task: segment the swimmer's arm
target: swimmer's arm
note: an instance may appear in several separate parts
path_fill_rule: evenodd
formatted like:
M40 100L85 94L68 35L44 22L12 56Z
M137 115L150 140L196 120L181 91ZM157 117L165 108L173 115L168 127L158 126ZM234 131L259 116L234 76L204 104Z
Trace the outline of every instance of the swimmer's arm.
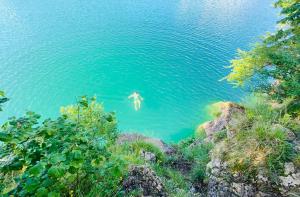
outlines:
M128 96L128 100L129 99L133 97L133 94L132 94Z
M144 98L140 96L139 95L140 99L141 100L142 100L143 102Z

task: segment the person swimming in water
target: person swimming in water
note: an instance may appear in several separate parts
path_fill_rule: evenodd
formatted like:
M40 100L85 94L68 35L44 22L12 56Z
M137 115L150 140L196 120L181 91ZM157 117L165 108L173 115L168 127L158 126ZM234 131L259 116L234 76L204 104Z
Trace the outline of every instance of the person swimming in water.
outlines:
M143 101L143 99L138 92L133 92L132 94L128 96L128 99L133 99L134 107L137 112L141 107L141 101Z

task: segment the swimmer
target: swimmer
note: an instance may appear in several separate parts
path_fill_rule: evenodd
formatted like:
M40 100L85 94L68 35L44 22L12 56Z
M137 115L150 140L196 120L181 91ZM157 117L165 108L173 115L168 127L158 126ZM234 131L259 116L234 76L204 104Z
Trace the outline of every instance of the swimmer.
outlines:
M128 99L129 99L133 98L134 106L135 110L138 111L141 107L141 101L143 101L143 99L138 92L133 92L129 97L128 95Z

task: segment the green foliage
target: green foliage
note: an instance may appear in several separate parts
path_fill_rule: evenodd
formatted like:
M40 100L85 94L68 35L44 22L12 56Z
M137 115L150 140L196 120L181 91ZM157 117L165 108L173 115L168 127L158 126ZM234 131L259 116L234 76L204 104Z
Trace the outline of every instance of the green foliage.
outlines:
M285 161L293 161L297 164L298 158L287 138L288 129L292 130L299 138L300 123L299 125L300 107L300 21L300 2L297 0L279 0L275 3L275 7L281 8L282 19L278 23L279 28L275 33L266 35L261 42L255 45L251 51L239 51L238 57L231 62L231 66L232 72L226 77L228 81L240 86L251 83L255 87L254 91L266 93L265 97L257 96L249 102L245 103L246 113L247 117L241 122L238 134L232 139L228 139L227 145L227 149L225 157L233 170L251 176L256 175L259 169L265 169L271 178L276 182L276 177L282 173Z
M221 130L223 131L216 132L213 136L213 141L216 143L225 139L226 137L227 139L227 131L225 130Z
M73 121L74 122L80 122L80 125L85 128L92 131L97 132L107 139L113 139L113 141L116 137L116 132L108 132L106 131L114 130L116 125L116 121L114 113L105 113L102 105L96 102L96 98L94 97L90 99L88 99L88 98L84 96L79 100L77 105L72 105L65 107L61 107L61 112L62 116L64 116L68 119Z
M299 101L300 95L300 57L299 59L300 49L300 3L298 0L279 0L274 6L281 8L281 13L283 17L277 24L281 27L273 34L269 34L263 39L261 43L256 44L254 48L250 51L239 51L239 55L236 60L232 60L231 65L232 72L226 77L228 81L238 85L242 85L252 79L259 76L261 83L255 80L254 84L258 89L259 91L267 93L274 98L281 101L283 99L289 97Z
M213 146L211 143L201 143L193 148L187 155L189 158L193 158L194 162L194 165L192 171L192 179L193 181L202 182L207 178L206 171L206 166L210 160L210 156L209 153Z
M210 152L213 148L213 144L209 142L205 142L203 138L191 138L182 141L177 148L178 152L180 152L176 154L180 154L182 155L184 160L190 161L192 165L191 174L191 178L193 182L201 182L205 181L207 175L206 174L206 166L210 160Z
M293 161L296 167L299 168L300 168L300 154L298 153L295 157Z
M244 99L243 104L245 108L246 115L249 121L253 122L258 121L262 123L265 122L269 122L271 123L278 119L280 114L279 115L278 111L274 110L270 104L270 101L268 97L263 95L255 94L257 95L252 95Z
M275 183L278 177L278 176L282 174L285 162L291 162L295 156L295 152L292 148L292 144L287 139L286 127L281 126L282 121L281 110L272 109L264 97L255 97L255 99L251 99L245 104L246 114L246 118L243 124L240 124L239 132L232 138L226 140L226 150L224 150L224 157L232 171L243 174L245 177L254 178L257 174L259 170L263 169Z
M124 173L123 169L126 169L126 163L116 155L112 155L108 150L113 143L117 134L115 116L112 114L105 113L100 105L93 98L90 103L87 98L83 97L81 101L76 105L71 107L67 107L62 116L55 120L46 119L42 124L38 124L39 115L29 112L24 117L18 118L13 117L1 127L1 139L3 143L1 154L1 173L5 180L1 181L1 193L22 196L51 196L80 195L94 196L100 192L104 196L110 196L119 192L119 185ZM13 174L14 175L10 182L6 179Z
M160 176L162 179L166 188L167 192L170 194L174 193L174 191L178 189L187 190L189 186L185 178L186 177L182 175L182 173L176 170L170 168L164 165L157 164L153 164L152 167L158 176Z

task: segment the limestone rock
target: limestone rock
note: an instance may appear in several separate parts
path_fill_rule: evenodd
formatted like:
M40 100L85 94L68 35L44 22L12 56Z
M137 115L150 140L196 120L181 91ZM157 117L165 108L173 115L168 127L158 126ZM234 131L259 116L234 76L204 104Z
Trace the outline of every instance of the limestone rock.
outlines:
M157 196L159 197L166 196L162 182L158 176L157 176L153 170L148 167L143 165L144 166L132 166L129 171L128 177L123 181L123 186L124 190L128 193L129 192L137 189L141 191L142 192L144 196Z
M299 153L300 153L300 140L295 140L294 143L294 150Z
M173 151L174 151L172 147L163 142L162 140L154 138L148 137L147 137L143 135L132 133L123 133L125 134L120 134L119 138L117 139L117 143L122 144L128 142L134 142L139 140L148 143L152 144L157 147L164 153L169 154Z
M221 197L232 196L231 192L230 191L230 185L228 181L226 179L227 176L226 165L223 164L219 158L212 158L212 159L207 165L207 173L209 176L208 187L207 192L208 190L207 195L209 197Z
M295 172L295 168L293 163L291 162L287 163L286 162L284 167L285 167L284 173L285 175L289 175Z
M288 176L280 176L280 180L282 181L282 185L286 188L295 187L300 186L300 173L295 173L297 174L292 174Z
M253 196L257 195L256 194L256 190L255 187L250 184L240 183L234 183L236 182L232 183L232 185L233 193L238 196L248 197Z
M293 163L289 162L291 163L285 163L285 167L284 176L280 176L279 178L281 182L281 188L280 188L282 195L287 196L291 195L294 192L300 193L300 172L296 170L296 169Z
M156 160L157 159L155 154L151 152L146 152L148 151L141 150L140 154L142 158L144 158L146 161L155 162Z
M234 127L239 123L239 118L245 116L245 111L243 107L237 104L236 104L229 102L221 102L217 104L219 105L221 111L219 116L214 120L205 123L198 128L199 129L203 129L208 137L210 139L211 139L214 133L222 130L227 129L227 137L233 137L235 133Z
M207 172L209 180L208 187L208 192L207 196L212 197L237 197L235 196L244 197L269 197L282 196L278 192L274 190L268 179L262 172L257 175L257 180L248 180L241 174L232 174L228 168L226 162L223 161L216 157L208 163L207 168Z

